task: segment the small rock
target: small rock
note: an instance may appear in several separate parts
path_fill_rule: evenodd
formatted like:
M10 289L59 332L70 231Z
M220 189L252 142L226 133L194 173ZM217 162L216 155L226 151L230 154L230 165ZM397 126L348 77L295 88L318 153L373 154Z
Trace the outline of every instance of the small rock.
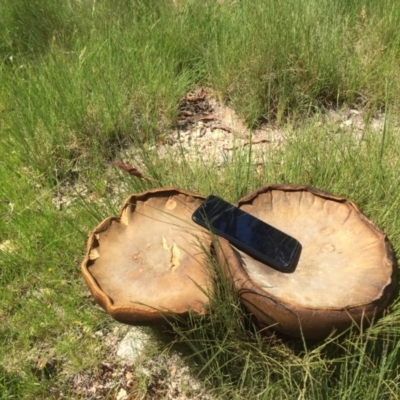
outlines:
M143 356L146 346L149 341L150 337L148 334L144 333L142 329L135 327L133 327L126 335L121 342L118 347L117 352L117 356L129 364L134 364Z
M121 388L123 389L120 389L116 397L116 400L124 400L128 399L128 395L125 389Z

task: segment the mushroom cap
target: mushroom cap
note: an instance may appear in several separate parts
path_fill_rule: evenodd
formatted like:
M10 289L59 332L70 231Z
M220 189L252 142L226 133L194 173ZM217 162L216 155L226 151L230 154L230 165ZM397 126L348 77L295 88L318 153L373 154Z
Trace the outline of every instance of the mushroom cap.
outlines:
M334 330L343 331L353 323L365 325L380 316L394 294L396 283L395 275L396 271L392 249L386 236L363 214L353 202L307 186L289 185L268 185L239 200L238 207L297 239L302 244L302 250L298 264L292 273L282 273L254 259L245 253L235 249L225 240L220 238L217 246L217 256L228 278L232 280L245 306L264 324L284 334L309 339L318 339L326 337Z
M124 203L119 217L108 217L97 226L88 239L86 254L81 266L81 271L94 298L112 317L121 322L137 325L149 325L165 323L165 319L173 315L184 315L192 311L197 314L203 314L212 288L212 280L207 267L207 251L211 246L211 238L205 231L192 222L191 215L204 199L201 195L176 188L160 188L129 196Z

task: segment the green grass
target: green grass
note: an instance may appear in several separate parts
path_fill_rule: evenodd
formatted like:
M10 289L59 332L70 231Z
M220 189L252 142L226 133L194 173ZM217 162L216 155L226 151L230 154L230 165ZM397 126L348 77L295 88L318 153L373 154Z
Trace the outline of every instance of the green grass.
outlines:
M86 289L79 270L87 235L104 216L115 214L126 195L152 187L173 185L205 194L213 192L232 201L267 183L308 184L353 200L390 238L397 258L400 251L399 136L400 84L400 6L394 1L255 1L177 1L158 0L150 1L56 1L0 0L0 243L8 243L8 248L0 252L0 398L57 398L57 390L67 391L67 379L77 371L96 368L107 350L95 333L101 326L110 329L117 324L96 308ZM400 397L400 310L398 300L385 318L367 332L354 332L316 344L264 338L246 318L235 295L223 285L212 303L210 316L188 321L185 327L176 327L178 341L188 344L196 373L217 395L227 398L394 399ZM267 152L260 172L238 152L215 173L202 163L187 163L172 156L160 161L147 146L166 137L176 122L179 99L189 90L197 86L211 87L217 97L234 108L252 129L263 122L282 127L289 135L284 147ZM159 182L142 180L111 172L110 164L130 148L142 149L146 173ZM324 116L328 109L342 110L349 106L364 111L366 126L362 141ZM386 119L382 132L368 126L376 112L383 112ZM74 197L72 204L59 210L52 200L64 194ZM365 5L366 20L360 15ZM120 181L121 191L113 190Z

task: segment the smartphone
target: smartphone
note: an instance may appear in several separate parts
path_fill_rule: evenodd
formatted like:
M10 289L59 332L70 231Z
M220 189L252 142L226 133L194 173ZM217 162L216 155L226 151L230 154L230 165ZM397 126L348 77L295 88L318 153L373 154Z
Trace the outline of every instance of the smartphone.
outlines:
M301 244L294 238L220 198L211 194L192 215L193 221L210 230L216 234L225 238L233 245L256 259L281 272L292 272L295 268L299 259L301 251Z

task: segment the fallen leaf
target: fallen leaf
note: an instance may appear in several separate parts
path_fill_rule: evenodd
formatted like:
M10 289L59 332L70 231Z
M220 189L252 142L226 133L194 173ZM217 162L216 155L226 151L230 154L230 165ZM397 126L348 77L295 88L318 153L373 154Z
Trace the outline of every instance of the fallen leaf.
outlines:
M142 173L138 172L140 171L130 165L119 162L114 162L114 165L118 166L118 167L127 172L131 175L135 176L139 178L143 178L143 177Z
M211 131L214 131L215 129L219 129L227 131L229 133L233 132L232 131L232 129L228 126L225 124L221 123L217 124L219 123L215 124L214 123L211 127Z
M182 116L182 115L177 118L181 121L182 120L195 121L212 120L217 119L217 116L214 114L207 114L209 115L205 115L187 116Z
M206 98L206 94L207 94L205 90L202 88L199 95L197 96L199 100L204 100Z
M137 169L130 165L119 162L114 162L113 164L125 171L131 175L139 178L144 179L151 181L158 181L155 179L143 176L143 174Z

